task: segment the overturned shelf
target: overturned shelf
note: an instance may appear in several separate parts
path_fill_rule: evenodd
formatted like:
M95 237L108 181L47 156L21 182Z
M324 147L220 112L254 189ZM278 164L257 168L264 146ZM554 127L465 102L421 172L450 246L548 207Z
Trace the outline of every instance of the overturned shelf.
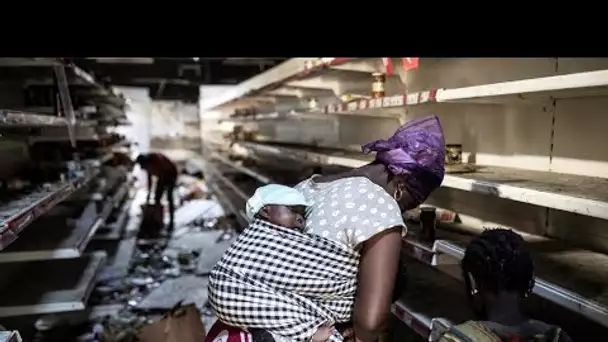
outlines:
M95 252L82 258L70 259L8 263L0 263L0 271L3 275L3 279L8 279L0 291L0 317L10 317L76 311L85 309L86 302L93 288L95 278L107 260L105 252ZM57 276L59 271L62 276Z
M511 200L603 219L608 219L608 179L555 173L497 167L479 166L476 172L454 175L446 174L442 186L467 191L484 194ZM373 158L359 153L326 149L318 149L314 150L246 142L237 144L243 148L262 154L271 154L284 159L299 160L322 164L331 164L349 167L358 167L369 163Z

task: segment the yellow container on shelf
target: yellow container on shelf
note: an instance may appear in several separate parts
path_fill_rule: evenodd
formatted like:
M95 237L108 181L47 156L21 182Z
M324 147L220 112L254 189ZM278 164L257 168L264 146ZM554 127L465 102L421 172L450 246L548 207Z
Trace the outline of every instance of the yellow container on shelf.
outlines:
M446 144L445 155L445 164L448 165L455 165L462 164L462 145L460 144Z
M375 98L381 98L385 96L385 85L386 77L384 73L377 73L379 72L371 74L373 78L372 89L372 97Z

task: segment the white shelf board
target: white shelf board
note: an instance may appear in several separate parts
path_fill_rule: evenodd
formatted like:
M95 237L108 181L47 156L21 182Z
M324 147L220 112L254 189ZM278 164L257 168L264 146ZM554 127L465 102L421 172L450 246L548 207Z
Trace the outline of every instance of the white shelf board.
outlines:
M608 95L608 70L600 70L594 71L561 75L505 82L450 89L442 89L438 91L436 98L436 102L463 102L502 97L513 96L523 100L538 97L567 98L575 97Z
M65 118L54 115L49 115L5 109L0 109L0 126L17 127L24 127L47 126L67 126L67 121Z
M426 316L422 313L416 311L408 306L402 298L391 305L391 312L402 322L426 340L431 341L437 341L442 334L450 329L451 323L447 320L440 318L431 318Z
M215 159L228 166L234 169L252 177L257 180L264 184L268 184L273 183L271 179L254 171L240 165L239 165L225 157L215 152L210 158Z
M127 198L122 207L117 208L118 211L116 219L112 223L107 224L97 231L95 237L94 235L93 240L99 241L116 240L120 240L122 237L129 219L129 213L134 200Z
M5 248L14 242L22 231L39 217L46 213L59 203L67 198L73 193L87 184L98 175L99 171L95 170L90 174L74 180L70 182L58 182L39 187L33 191L23 194L18 197L5 202L0 205L0 250Z
M416 105L440 103L515 103L540 102L549 100L553 98L571 98L591 96L608 96L608 70L595 71L569 74L480 85L459 88L443 89L444 88L426 90L404 94L400 94L372 99L362 99L346 103L335 103L325 106L324 112L331 114L359 114L364 112L368 115L385 116L390 109L403 108Z
M59 206L57 212L52 212L48 218L42 221L37 221L23 233L17 241L0 253L0 263L20 262L38 260L67 259L81 257L97 230L104 224L114 207L114 201L106 201L100 213L97 212L95 203L91 200L79 214L77 220L72 220L60 212L71 213L75 211L74 207Z
M238 197L244 201L248 200L250 196L241 190L240 187L235 184L230 180L223 175L221 171L217 168L208 164L207 163L205 170L207 174L211 175L210 179L215 177L218 179L235 193Z
M96 277L105 263L107 257L105 252L95 252L82 258L70 259L6 263L0 264L0 271L4 274L10 274L11 278L0 292L0 317L12 317L28 315L37 315L84 310L89 296L94 286Z
M51 142L64 142L69 141L69 135L63 136L32 136L27 139L30 144L38 143ZM96 133L88 135L81 134L75 137L76 140L81 141L100 141L103 137Z
M446 174L442 186L471 192L484 194L506 199L608 220L608 179L555 173L506 168L480 166L479 170L473 173L457 174ZM354 168L362 166L372 161L372 157L350 152L336 153L318 152L310 151L298 148L271 146L255 143L238 143L241 147L249 149L260 149L266 153L273 152L279 156L284 155L324 164L331 164Z
M337 64L348 59L342 58L292 58L272 68L249 79L226 91L216 98L204 99L200 101L199 106L201 111L210 110L219 106L261 90L280 85L291 79L304 76L316 71L320 70L329 65Z
M61 63L55 58L0 58L0 67L33 67L46 66L50 67Z
M292 58L284 62L239 84L231 89L226 91L216 98L204 99L200 102L200 108L202 111L209 110L262 89L274 84L280 83L305 71L307 58Z
M241 117L235 117L225 120L221 120L224 122L243 123L269 120L298 119L327 119L333 116L349 116L383 118L400 119L404 116L400 114L392 112L387 108L382 111L369 111L365 112L351 111L334 111L330 112L316 111L294 111L287 113L273 113L257 114L253 116Z
M584 297L574 292L568 290L563 287L537 277L533 293L539 296L590 319L608 328L608 308L593 300ZM465 248L448 240L436 240L433 246L435 257L433 262L434 266L439 264L437 255L447 255L459 261L464 257Z
M208 185L212 193L216 195L217 199L227 211L239 216L243 222L248 222L249 220L245 212L236 208L224 191L218 186L211 183Z

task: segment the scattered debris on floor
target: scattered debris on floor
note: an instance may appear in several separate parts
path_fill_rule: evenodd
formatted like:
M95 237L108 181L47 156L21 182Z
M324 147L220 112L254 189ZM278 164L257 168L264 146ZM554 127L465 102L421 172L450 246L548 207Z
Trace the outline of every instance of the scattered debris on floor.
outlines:
M85 320L76 324L55 316L44 316L36 322L35 342L129 342L134 341L155 342L178 341L200 341L204 339L205 329L210 327L215 319L207 303L207 288L209 271L236 237L232 220L228 218L218 203L205 197L206 189L180 192L184 204L176 211L176 228L171 238L160 235L143 238L130 237L133 247L129 262L120 267L113 265L102 272L89 300L90 309ZM161 327L171 326L170 333L162 334L157 333ZM188 190L196 187L184 185Z

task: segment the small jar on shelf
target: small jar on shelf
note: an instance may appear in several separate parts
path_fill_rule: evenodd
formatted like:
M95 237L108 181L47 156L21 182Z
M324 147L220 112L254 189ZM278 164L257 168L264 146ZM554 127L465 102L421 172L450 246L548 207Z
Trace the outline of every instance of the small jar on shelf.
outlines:
M381 98L385 96L385 87L386 77L384 73L377 72L372 74L373 79L372 88L372 98Z

